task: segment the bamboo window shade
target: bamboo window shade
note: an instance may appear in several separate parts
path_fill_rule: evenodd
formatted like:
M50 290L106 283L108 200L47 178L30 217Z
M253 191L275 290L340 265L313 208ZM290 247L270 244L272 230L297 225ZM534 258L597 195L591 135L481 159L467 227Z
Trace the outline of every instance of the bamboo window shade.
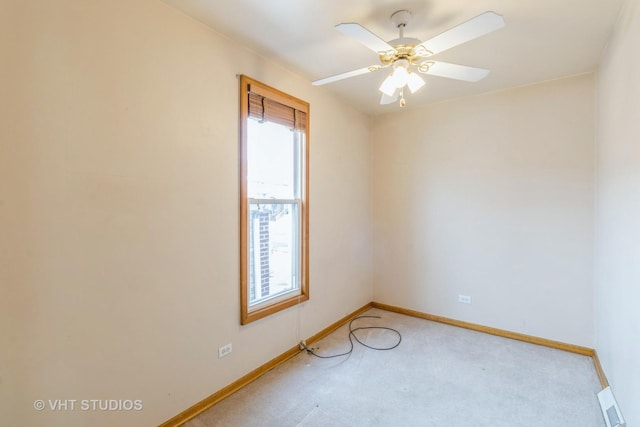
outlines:
M249 117L262 122L266 121L276 123L287 127L296 131L306 131L306 113L302 111L256 93L249 91L248 113Z

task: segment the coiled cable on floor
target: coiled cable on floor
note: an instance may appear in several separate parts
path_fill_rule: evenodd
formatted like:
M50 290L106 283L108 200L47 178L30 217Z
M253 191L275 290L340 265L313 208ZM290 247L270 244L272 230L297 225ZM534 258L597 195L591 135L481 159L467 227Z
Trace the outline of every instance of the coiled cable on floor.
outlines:
M354 347L354 340L363 346L370 349L382 351L391 350L399 346L402 340L402 334L397 330L389 327L379 326L365 326L353 328L352 323L358 319L367 318L381 318L380 316L366 315L356 317L349 322L349 336L350 349L343 353L332 355L321 355L316 353L315 349L307 347L302 341L301 344L302 348L307 351L307 353L311 354L319 358L323 358L327 359L350 355L353 351ZM372 330L370 329L385 330L390 331L397 334L398 340L394 345L387 347L377 347L366 344L359 339L355 333L356 331L365 330Z

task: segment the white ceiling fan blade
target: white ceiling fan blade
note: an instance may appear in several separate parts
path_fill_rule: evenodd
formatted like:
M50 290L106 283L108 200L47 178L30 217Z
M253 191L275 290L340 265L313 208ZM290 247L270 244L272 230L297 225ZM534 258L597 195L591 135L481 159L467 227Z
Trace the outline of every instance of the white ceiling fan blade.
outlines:
M383 67L377 65L367 67L347 72L331 76L321 79L313 81L312 85L318 86L344 79L364 74L375 71Z
M489 74L489 70L461 65L437 61L429 61L430 63L426 74L470 82L476 82L484 78Z
M375 52L379 52L396 51L393 47L373 33L359 24L355 23L342 23L335 26L336 29L345 35L349 36Z
M393 95L390 96L384 93L382 95L380 102L381 105L384 105L393 103L397 101L399 96L400 89L396 89L396 90Z
M488 11L481 14L442 33L418 45L423 47L432 54L440 53L451 48L480 37L503 27L505 24L503 17L495 12Z

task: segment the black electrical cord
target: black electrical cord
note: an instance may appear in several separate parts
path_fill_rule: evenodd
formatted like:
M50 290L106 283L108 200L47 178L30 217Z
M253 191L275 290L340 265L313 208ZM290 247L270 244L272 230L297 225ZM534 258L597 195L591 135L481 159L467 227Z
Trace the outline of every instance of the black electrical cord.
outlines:
M402 336L400 332L392 328L381 326L352 327L352 323L356 320L364 318L382 318L379 316L366 315L362 316L359 316L353 319L349 323L349 336L350 349L346 352L333 355L318 355L313 348L309 348L303 343L300 344L307 352L319 358L323 358L327 359L350 355L353 351L354 347L353 339L365 347L375 350L385 351L386 350L391 350L399 346L402 340ZM398 341L394 345L387 347L376 347L368 345L361 341L354 332L361 330L370 330L368 329L388 330L398 335Z

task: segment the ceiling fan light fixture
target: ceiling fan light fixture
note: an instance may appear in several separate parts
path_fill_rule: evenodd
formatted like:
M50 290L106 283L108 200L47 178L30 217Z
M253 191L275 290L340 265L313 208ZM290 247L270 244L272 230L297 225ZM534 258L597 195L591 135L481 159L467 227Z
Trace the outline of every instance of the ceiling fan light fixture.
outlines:
M379 88L380 91L386 95L390 97L393 96L397 88L394 80L392 76L394 75L390 75L385 78L385 79Z
M388 95L384 93L383 93L379 103L382 105L384 105L393 103L397 101L399 96L399 91L396 89L392 95Z
M391 76L396 87L396 88L400 88L404 87L407 83L409 79L409 73L407 69L402 65L395 67L395 68Z
M417 74L412 72L409 75L407 82L407 85L412 94L414 93L418 90L425 85L425 81Z
M407 86L412 94L425 85L424 80L417 74L411 71L403 62L399 64L394 64L394 69L392 73L385 78L379 89L386 97L383 96L383 99L387 100L395 95L397 89L401 89Z

